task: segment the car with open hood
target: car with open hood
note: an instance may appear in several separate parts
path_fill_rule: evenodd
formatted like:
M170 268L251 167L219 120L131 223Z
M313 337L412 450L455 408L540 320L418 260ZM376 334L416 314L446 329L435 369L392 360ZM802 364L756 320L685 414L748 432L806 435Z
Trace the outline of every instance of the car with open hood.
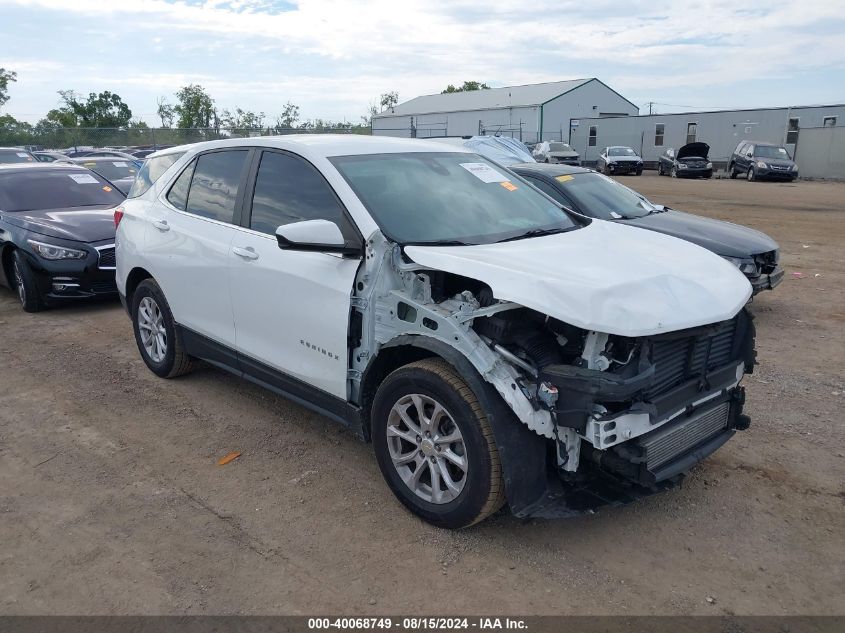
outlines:
M654 231L682 239L707 249L735 265L748 278L755 294L763 290L772 289L782 281L784 272L779 263L779 245L764 233L744 226L682 212L651 202L643 195L602 174L583 168L528 163L509 166L512 170L561 204L584 216Z
M534 159L538 162L567 164L572 165L580 165L580 158L578 152L573 149L568 143L557 141L547 141L539 143L533 148L532 152Z
M657 170L659 175L667 175L673 177L704 178L712 178L713 168L712 163L709 158L709 144L701 142L693 142L685 145L678 149L668 148L659 156Z
M738 144L729 161L728 171L732 179L743 173L748 181L763 180L778 180L791 182L798 178L799 172L797 164L793 161L787 149L779 144L748 141L743 141Z
M16 290L24 311L35 312L58 303L101 296L116 297L113 209L125 198L106 179L80 166L63 163L36 163L0 166L0 284Z
M610 146L602 149L597 159L596 169L601 172L610 175L617 175L630 174L641 175L643 168L643 161L641 156L630 147L624 146Z
M506 503L516 516L562 517L632 500L677 485L689 469L749 425L740 380L754 367L754 327L746 307L752 288L736 267L703 248L654 231L586 218L568 211L512 172L467 149L421 140L346 135L303 135L214 141L178 148L182 152L154 182L136 187L117 211L117 286L129 313L140 357L155 375L171 378L188 372L197 357L288 397L351 428L372 445L385 481L400 502L430 523L455 529L480 521Z

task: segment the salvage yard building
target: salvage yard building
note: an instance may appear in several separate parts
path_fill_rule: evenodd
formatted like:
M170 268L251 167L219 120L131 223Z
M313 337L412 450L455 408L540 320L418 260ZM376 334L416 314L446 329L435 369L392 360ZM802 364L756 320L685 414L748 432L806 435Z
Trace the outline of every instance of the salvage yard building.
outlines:
M573 80L505 87L473 91L423 95L399 104L372 118L372 133L376 135L417 138L494 134L508 135L528 143L544 140L567 140L569 136L570 122L581 117L624 117L639 114L638 107L596 78Z

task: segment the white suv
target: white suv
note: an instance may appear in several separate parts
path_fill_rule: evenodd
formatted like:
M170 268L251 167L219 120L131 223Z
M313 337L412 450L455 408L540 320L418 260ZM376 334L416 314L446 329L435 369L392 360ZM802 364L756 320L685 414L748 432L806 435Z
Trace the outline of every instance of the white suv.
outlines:
M400 502L433 524L456 528L476 523L507 503L517 516L566 516L610 503L621 503L678 483L686 471L747 425L740 379L754 367L753 326L744 308L752 289L734 266L698 246L652 232L572 215L512 172L464 149L422 141L371 137L314 135L217 141L166 150L149 157L127 201L117 211L117 284L133 323L138 348L149 369L168 379L186 373L198 358L267 387L348 426L373 444L382 473Z

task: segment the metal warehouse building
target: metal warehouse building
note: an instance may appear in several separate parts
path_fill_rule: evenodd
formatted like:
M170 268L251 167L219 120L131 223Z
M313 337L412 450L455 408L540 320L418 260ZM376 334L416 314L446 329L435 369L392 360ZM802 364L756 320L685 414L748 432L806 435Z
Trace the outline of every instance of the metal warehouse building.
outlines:
M594 77L574 80L422 96L409 100L373 117L371 132L375 135L418 138L488 134L503 134L528 142L543 140L565 140L569 137L570 121L583 117L625 117L639 114L638 107Z
M677 148L689 142L701 141L710 145L710 158L718 168L723 167L740 141L747 140L784 144L799 164L801 176L808 177L845 179L845 105L828 105L700 112L602 118L598 117L580 118L574 117L570 124L570 143L586 164L593 164L603 147L615 145L629 146L640 152L647 165L656 161L659 155L669 148Z

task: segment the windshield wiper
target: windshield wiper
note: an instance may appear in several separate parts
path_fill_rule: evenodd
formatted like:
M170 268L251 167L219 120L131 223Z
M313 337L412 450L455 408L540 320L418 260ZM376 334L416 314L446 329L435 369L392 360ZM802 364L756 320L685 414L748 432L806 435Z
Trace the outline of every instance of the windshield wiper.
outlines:
M545 229L531 229L521 234L500 240L499 239L496 243L508 242L527 238L553 234L564 232L571 229L567 228L555 227L557 228Z

